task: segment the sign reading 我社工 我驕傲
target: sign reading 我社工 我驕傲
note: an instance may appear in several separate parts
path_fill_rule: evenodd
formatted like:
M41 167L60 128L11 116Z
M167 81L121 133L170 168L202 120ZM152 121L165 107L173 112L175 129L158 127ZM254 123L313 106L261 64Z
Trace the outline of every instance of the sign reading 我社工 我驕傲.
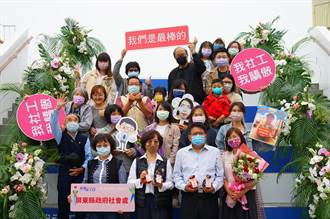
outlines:
M235 56L231 63L230 68L230 72L233 76L238 87L248 92L256 92L261 91L266 88L271 84L275 77L276 70L274 61L270 54L263 50L258 48L250 48L242 51Z
M57 101L54 97L44 94L35 94L25 98L19 105L17 110L16 117L17 123L23 133L30 138L39 141L45 141L50 140L54 138L51 128L50 123L50 119L52 111L56 108ZM64 121L65 113L62 108L59 115L59 121L62 126Z

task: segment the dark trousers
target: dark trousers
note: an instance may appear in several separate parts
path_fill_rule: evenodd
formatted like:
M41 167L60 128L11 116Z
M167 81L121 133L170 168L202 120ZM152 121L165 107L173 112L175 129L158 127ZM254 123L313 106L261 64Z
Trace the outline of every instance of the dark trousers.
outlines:
M167 208L158 208L156 205L156 203L155 196L151 194L146 194L145 197L145 201L144 206L143 208L139 207L136 208L136 213L137 219L167 219L171 217L168 217L168 213L169 213Z
M182 192L181 214L181 219L218 219L218 203L217 196L216 194L198 193L192 193Z
M70 195L71 191L71 184L74 183L82 183L84 174L79 175L81 176L74 177L69 175L68 172L68 168L66 168L62 166L59 167L58 184L57 186L58 190L58 219L69 219L70 211L70 206L68 202L68 196ZM76 213L76 219L84 219L85 217L85 213Z
M104 212L100 212L98 213L90 213L89 215L89 219L117 219L119 218L117 213L112 212L108 212L104 213L106 212L102 213Z

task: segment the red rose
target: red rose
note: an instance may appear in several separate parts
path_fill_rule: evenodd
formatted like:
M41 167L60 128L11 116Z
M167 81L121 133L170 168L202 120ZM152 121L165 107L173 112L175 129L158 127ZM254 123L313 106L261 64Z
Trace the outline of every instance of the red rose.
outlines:
M260 172L260 170L256 167L254 171L255 173L259 174Z
M253 160L253 158L249 157L247 158L249 162L252 162Z

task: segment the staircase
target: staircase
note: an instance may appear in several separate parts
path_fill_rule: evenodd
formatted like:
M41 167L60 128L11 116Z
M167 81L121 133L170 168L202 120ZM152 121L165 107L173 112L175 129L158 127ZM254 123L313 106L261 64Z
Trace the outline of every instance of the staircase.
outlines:
M22 82L23 74L28 64L28 46L33 37L29 35L28 29L21 31L16 31L16 27L13 25L0 25L0 36L2 43L0 43L0 86L7 83L18 83L18 84ZM15 101L18 96L19 95L13 92L5 93L0 93L0 144L3 144L6 136L3 136L7 133L9 134L11 127L8 123L10 118L15 117Z

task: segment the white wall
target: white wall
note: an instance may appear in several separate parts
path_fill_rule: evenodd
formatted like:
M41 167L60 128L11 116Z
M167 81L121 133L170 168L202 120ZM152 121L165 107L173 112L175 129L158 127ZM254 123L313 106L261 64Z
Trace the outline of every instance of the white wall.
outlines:
M93 29L92 35L102 40L114 63L119 57L120 53L125 44L125 32L128 31L157 28L184 25L188 25L190 29L190 38L197 36L200 42L207 40L213 41L218 36L224 37L226 44L238 35L240 31L249 31L249 24L254 26L259 22L268 22L280 14L281 18L277 25L279 29L289 29L285 39L286 45L290 46L298 40L307 35L308 28L312 26L312 0L245 0L199 1L156 1L80 1L52 1L48 0L40 1L6 1L0 0L0 23L17 24L17 29L29 27L33 36L40 33L51 34L59 31L59 27L63 25L65 17L73 17L83 25ZM151 75L155 78L166 78L169 72L176 64L172 56L173 47L169 47L128 52L126 61L137 60L142 66L142 78ZM30 56L30 62L37 58L37 49L34 43L31 43Z

